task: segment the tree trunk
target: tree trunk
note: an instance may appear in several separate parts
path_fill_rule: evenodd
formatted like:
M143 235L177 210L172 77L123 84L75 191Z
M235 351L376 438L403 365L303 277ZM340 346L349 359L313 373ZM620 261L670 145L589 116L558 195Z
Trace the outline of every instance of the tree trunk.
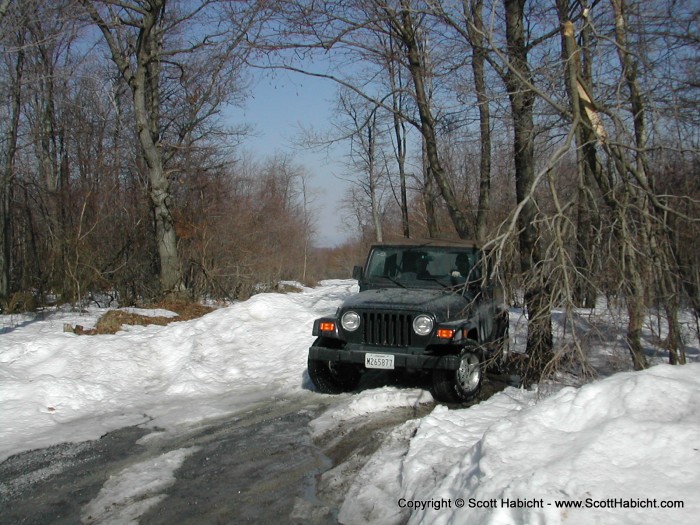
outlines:
M400 202L402 231L404 238L410 238L410 231L407 194L406 173L405 163L406 159L406 136L405 127L399 115L399 107L395 100L396 98L394 95L394 111L393 115L395 139L396 139L396 155L399 173L400 189Z
M651 190L646 174L646 154L645 109L641 92L637 80L637 64L628 49L625 0L611 0L615 16L615 37L619 59L622 66L622 74L629 90L630 104L634 127L636 158L636 177L646 191ZM644 280L642 273L649 275L644 269L648 266L647 261L640 261L635 251L639 247L629 245L628 255L634 264L629 268L630 276L630 294L628 308L630 319L627 337L635 369L647 368L647 363L641 345L641 328L646 307L644 301ZM628 192L634 200L634 207L642 213L641 222L642 234L646 240L648 235L653 235L649 223L649 217L646 211L648 198L644 197L639 189L628 183ZM617 148L617 158L622 158L623 154ZM650 246L646 242L642 248Z
M475 230L477 241L482 242L486 241L486 232L488 215L490 208L491 171L491 138L489 101L487 93L485 77L485 50L483 45L484 25L482 16L483 0L471 0L471 4L468 8L466 1L462 1L465 17L472 23L467 23L467 28L473 52L472 61L472 70L479 113L480 143L479 196Z
M677 291L670 291L664 283L664 288L668 295L662 295L668 328L668 334L665 343L669 353L669 364L675 365L680 364L686 364L686 355L683 344L682 335L678 313L679 311L679 304ZM667 276L662 276L662 280L671 279Z
M408 0L401 0L401 26L399 36L406 49L409 70L413 82L420 121L420 127L425 143L425 152L432 176L445 202L449 214L458 236L463 239L469 238L471 231L469 219L462 209L449 182L439 159L438 142L435 124L425 83L427 76L425 65L425 57L421 52L416 35L415 26L411 7Z
M54 52L41 27L37 26L32 28L33 34L38 50L38 59L41 69L41 77L37 83L39 87L37 134L37 148L36 152L40 173L43 180L47 205L49 234L48 239L49 244L48 285L51 291L63 300L67 300L65 283L66 269L66 225L64 221L63 182L60 171L58 126L56 122L57 113L55 100L57 75L55 75Z
M406 177L406 135L405 122L401 114L403 111L403 96L401 92L403 88L403 82L400 75L400 68L397 68L395 61L389 59L388 66L392 95L393 123L394 137L396 142L395 151L399 174L400 192L400 200L399 204L401 212L402 231L404 238L410 238L410 229L408 207ZM393 39L389 40L392 49L395 44Z
M525 0L505 0L507 53L510 64L504 76L510 99L514 134L514 153L517 202L523 206L518 218L520 261L521 270L526 277L526 304L528 312L528 326L527 349L531 361L525 379L527 383L540 380L552 358L552 335L549 293L542 265L543 259L539 242L539 229L536 222L537 207L532 193L535 176L534 159L534 132L533 109L535 96L528 84L532 76L528 65L524 21Z
M571 107L576 145L576 160L578 184L577 221L576 235L577 241L574 259L577 270L573 293L573 303L580 307L591 308L595 306L596 295L594 281L594 268L596 257L594 227L597 217L594 199L592 194L593 182L592 170L598 170L596 150L593 146L595 138L584 116L578 94L578 77L587 80L589 75L581 71L580 51L576 44L573 24L569 19L568 0L557 0L557 9L561 26L562 56L566 67L567 89Z
M644 210L647 199L641 194L637 188L625 180L624 204L620 210L619 225L620 223L619 236L621 243L624 274L624 285L628 315L628 328L626 337L634 369L641 370L648 366L641 342L641 337L644 320L647 309L646 304L645 284L650 280L649 263L646 257L641 255L650 253L649 233L646 229L648 217Z
M423 180L423 189L422 194L426 217L426 225L428 238L438 238L440 231L437 218L436 205L438 194L433 173L427 155L425 145L425 141L422 141L422 158Z
M383 236L382 219L377 196L377 176L375 172L375 146L376 138L375 134L376 118L376 110L374 110L369 119L367 127L367 164L369 187L371 210L376 242L383 243Z
M21 106L21 91L24 63L24 54L23 50L24 40L23 33L19 33L18 50L15 65L15 75L11 82L11 107L6 138L6 148L2 174L0 180L0 307L8 301L10 293L11 263L11 234L12 230L11 217L11 208L13 180L18 137Z
M398 162L400 183L400 200L402 231L404 238L410 238L410 225L408 209L407 188L405 162L406 147L405 142L405 129L401 138L404 140L401 151L399 153L399 158Z
M595 233L600 227L601 220L597 202L594 192L596 175L601 169L596 148L596 137L591 126L580 126L578 128L580 136L576 137L579 145L582 179L580 179L579 212L579 223L582 227L578 233L577 244L576 263L582 273L576 284L575 298L582 307L593 308L596 302L597 291L595 277L600 267L600 240ZM578 66L581 78L588 86L592 85L592 57L591 48L592 42L591 27L587 20L580 32L583 44L580 56L581 60Z

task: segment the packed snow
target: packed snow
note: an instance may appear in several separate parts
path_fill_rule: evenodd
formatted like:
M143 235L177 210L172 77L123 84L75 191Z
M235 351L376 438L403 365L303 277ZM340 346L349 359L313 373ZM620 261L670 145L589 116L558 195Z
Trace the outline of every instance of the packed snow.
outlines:
M123 469L118 475L110 477L105 483L97 497L84 507L82 514L82 521L90 523L109 523L113 524L128 523L138 523L138 517L167 497L159 492L165 490L175 482L174 472L180 467L185 459L196 450L188 449L177 449L164 454L156 458L132 465Z
M580 326L597 326L598 335L585 341L586 350L602 373L601 378L580 386L564 386L564 382L551 382L531 390L509 388L470 408L450 409L438 404L428 416L411 420L394 429L351 482L338 516L340 523L578 524L695 523L700 509L696 494L700 483L700 363L676 367L660 364L642 372L615 372L626 367L624 344L618 339L601 337L606 316L581 317ZM165 428L231 413L261 399L299 394L313 389L305 372L313 318L332 313L345 296L358 291L355 281L336 280L290 294L261 294L215 311L199 319L162 326L131 326L114 335L89 336L63 332L64 323L91 328L105 309L55 310L32 315L0 316L0 460L23 451L67 441L95 439L109 431L133 424ZM182 449L125 469L107 482L98 496L83 511L84 519L114 523L135 523L139 515L162 498L191 449ZM309 433L319 438L373 412L433 402L429 392L413 388L384 387L366 390L347 398L311 423ZM511 311L511 346L516 350L523 344L525 329L520 312ZM686 348L692 360L698 361L697 333ZM650 321L645 335L647 344L657 336ZM134 506L134 492L153 495ZM563 322L557 332L566 338ZM663 362L661 353L651 361Z

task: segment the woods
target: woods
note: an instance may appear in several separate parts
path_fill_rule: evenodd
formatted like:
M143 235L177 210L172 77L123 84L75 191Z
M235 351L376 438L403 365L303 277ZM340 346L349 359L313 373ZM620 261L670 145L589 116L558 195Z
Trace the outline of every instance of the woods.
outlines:
M668 328L664 344L673 363L685 362L680 310L700 315L700 112L700 6L667 0L466 0L460 2L401 0L256 1L186 0L4 0L0 5L2 125L0 146L0 304L4 313L41 304L87 301L101 295L125 304L166 296L233 299L275 287L279 281L347 277L370 241L428 237L478 239L491 250L491 266L515 303L526 307L531 380L547 374L561 359L580 357L580 348L552 345L552 309L592 308L601 297L624 304L627 314L625 338L635 369L647 366L640 336L647 311L655 309ZM314 246L316 218L322 205L305 167L286 154L254 159L244 152L246 125L226 117L229 106L244 105L258 76L281 70L328 80L338 86L337 122L318 132L311 145L328 144L346 153L345 177L354 183L345 201L351 238L335 250Z

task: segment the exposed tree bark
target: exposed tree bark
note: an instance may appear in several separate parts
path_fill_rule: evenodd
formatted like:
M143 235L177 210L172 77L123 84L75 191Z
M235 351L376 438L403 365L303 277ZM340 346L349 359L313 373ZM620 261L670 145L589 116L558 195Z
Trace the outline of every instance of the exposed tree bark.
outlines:
M566 68L567 88L572 112L576 146L576 159L578 187L577 217L575 262L577 273L573 293L574 304L580 307L591 308L595 307L596 291L594 280L596 255L595 236L594 230L599 221L596 210L595 199L592 193L594 181L593 171L599 169L596 151L594 146L595 140L590 124L586 122L579 98L579 77L587 84L590 77L590 60L585 60L587 71L581 71L581 52L576 45L573 22L569 18L569 0L557 0L557 10L561 27L562 43L562 54ZM589 49L584 49L584 53L588 53Z
M582 307L594 308L597 294L595 278L600 266L600 240L596 233L601 224L598 200L594 192L596 175L602 169L596 147L596 137L591 125L578 125L578 136L577 165L582 178L579 178L578 221L580 228L577 232L577 251L575 257L575 262L581 274L576 283L574 300ZM591 27L586 16L580 32L582 42L577 67L584 85L591 86L593 82L592 63L592 44ZM582 111L579 103L578 112Z
M644 153L644 109L641 95L636 84L635 67L627 51L625 22L621 0L611 0L616 14L616 43L625 81L631 93L630 99L634 114L635 136L637 158L636 167L632 167L618 145L608 143L605 132L599 122L594 122L595 110L592 98L590 71L586 69L580 72L579 57L573 37L573 24L567 19L568 7L567 2L559 1L557 6L562 28L562 41L563 55L567 62L568 86L575 126L577 133L580 201L579 214L579 253L588 246L590 213L594 208L590 194L589 180L595 180L606 203L614 213L613 232L619 243L622 274L622 288L625 294L628 313L627 342L634 368L643 370L647 365L641 342L641 336L646 310L646 283L649 279L648 262L643 254L649 252L654 241L648 210L651 188L646 176ZM594 147L594 137L609 156L622 184L620 190L616 189L612 178L605 176L599 168ZM587 275L590 270L590 261L586 261L582 269L582 256L577 254L577 268L585 280L591 282ZM579 300L592 302L591 292L580 291ZM581 101L577 90L586 94L587 100ZM630 179L631 174L639 184L635 185ZM590 204L581 205L587 198ZM586 105L586 111L581 110Z

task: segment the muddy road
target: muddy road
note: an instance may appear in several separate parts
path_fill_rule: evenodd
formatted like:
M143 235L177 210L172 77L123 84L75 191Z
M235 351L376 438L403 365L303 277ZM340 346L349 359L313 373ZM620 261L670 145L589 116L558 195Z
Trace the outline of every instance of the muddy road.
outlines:
M125 427L107 434L96 440L63 444L17 454L0 463L0 525L35 524L141 524L226 524L259 523L323 525L337 523L337 515L355 477L391 431L406 421L426 416L436 405L431 401L408 407L379 410L363 416L342 420L339 427L325 433L313 433L311 422L327 412L341 408L357 394L330 396L305 391L283 398L273 398L251 404L231 415L167 429L138 426ZM397 383L394 377L374 373L366 373L360 386L363 390ZM505 388L506 383L496 377L489 377L474 404ZM401 380L397 386L419 392L428 386L420 382Z
M404 421L424 415L434 408L432 404L375 413L359 419L343 435L320 442L312 440L308 422L347 399L348 395L333 397L304 392L291 398L275 399L253 405L235 415L185 428L159 432L152 429L129 427L112 432L97 440L73 444L63 444L10 457L0 465L0 524L70 524L113 523L168 524L294 523L334 524L345 487L390 430ZM333 487L325 486L321 474L351 457L350 467L344 469L347 483L335 479Z

